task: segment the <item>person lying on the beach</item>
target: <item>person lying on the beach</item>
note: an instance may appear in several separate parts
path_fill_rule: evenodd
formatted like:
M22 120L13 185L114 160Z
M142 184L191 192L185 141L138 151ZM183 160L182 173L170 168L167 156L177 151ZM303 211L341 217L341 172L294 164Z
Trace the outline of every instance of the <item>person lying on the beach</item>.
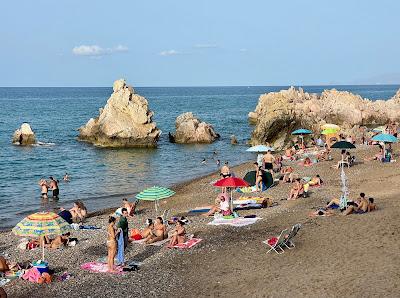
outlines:
M67 245L70 234L69 231L68 233L61 235L56 236L56 238L46 240L50 243L44 245L48 248L51 249L57 249L61 248L62 245Z
M304 189L304 193L307 194L310 186L321 186L323 182L318 173L316 176L312 177L310 181L309 181L303 185Z
M308 157L307 156L301 164L302 165L306 167L311 166L313 164L310 158Z
M146 238L145 242L146 244L150 244L156 242L161 241L169 237L165 226L161 217L157 217L157 218L153 227L153 228L150 233Z
M176 223L176 228L173 230L171 238L169 245L171 247L177 244L184 243L185 241L185 236L186 232L184 226L184 222L183 222L179 220Z
M338 206L339 208L340 204L340 199L338 198L333 198L332 200L327 203L326 208L332 208L334 206Z
M76 222L83 222L85 219L87 215L87 210L85 206L82 201L75 201L73 207L69 210L72 216L73 221Z
M301 179L299 178L298 177L295 181L293 186L291 190L290 191L289 196L287 200L294 200L298 198L299 198L299 196L303 194L304 190L303 184L301 183Z
M325 208L319 208L319 209L315 211L310 213L309 216L313 217L322 216L329 216L334 215L334 211L332 210L328 210Z

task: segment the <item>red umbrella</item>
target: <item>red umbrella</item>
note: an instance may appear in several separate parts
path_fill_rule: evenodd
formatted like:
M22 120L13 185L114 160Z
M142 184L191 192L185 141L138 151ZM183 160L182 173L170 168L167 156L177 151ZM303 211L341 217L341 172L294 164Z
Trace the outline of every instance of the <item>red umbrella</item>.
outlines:
M214 182L214 186L221 187L229 187L233 188L240 187L246 187L250 185L244 180L240 178L233 177L229 177L220 180L215 183Z
M229 177L220 180L215 183L214 182L214 186L221 187L228 187L233 188L242 187L246 187L250 185L244 180L240 178L233 177ZM233 212L232 199L232 189L231 192L230 200L231 204L231 209Z

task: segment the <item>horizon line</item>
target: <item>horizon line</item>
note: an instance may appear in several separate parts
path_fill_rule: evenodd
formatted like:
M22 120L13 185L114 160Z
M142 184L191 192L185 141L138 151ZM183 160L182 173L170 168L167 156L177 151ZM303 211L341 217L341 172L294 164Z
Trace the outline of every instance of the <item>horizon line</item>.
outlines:
M400 82L398 83L391 83L385 84L381 83L369 84L299 84L277 85L194 85L172 86L133 86L133 88L207 88L230 87L293 87L312 87L335 86L400 86ZM111 88L114 86L0 86L0 88Z

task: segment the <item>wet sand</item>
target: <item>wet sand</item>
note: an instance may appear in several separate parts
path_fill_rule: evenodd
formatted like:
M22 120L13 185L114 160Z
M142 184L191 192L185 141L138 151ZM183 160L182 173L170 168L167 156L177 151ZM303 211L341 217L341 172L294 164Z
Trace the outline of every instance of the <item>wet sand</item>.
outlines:
M287 197L290 185L281 183L263 194L280 204L275 207L257 210L241 211L241 215L255 214L263 219L254 224L245 227L213 226L207 225L213 218L190 217L191 222L186 228L188 233L194 233L196 237L204 239L201 243L189 250L183 251L159 247L130 244L125 259L141 262L140 270L120 276L93 273L81 270L79 265L106 255L106 233L105 229L108 213L87 219L89 224L104 227L97 231L74 231L73 236L81 239L77 246L56 251L46 251L47 260L56 272L69 271L74 277L64 282L55 282L50 285L38 285L20 280L12 281L4 287L10 297L52 297L67 296L72 297L141 296L148 297L209 296L226 297L230 296L273 297L283 296L294 297L397 297L400 290L400 234L398 186L400 179L399 163L383 164L375 161L362 162L364 156L376 154L377 147L362 147L354 151L360 163L345 171L349 180L350 198L356 198L360 192L365 192L368 197L374 197L379 209L368 214L343 216L339 213L329 217L309 218L309 213L332 198L340 195L339 171L329 168L336 162L322 162L307 168L298 166L296 162L285 162L295 167L300 176L311 176L320 173L325 185L318 189L312 189L309 198L292 201L280 201ZM161 202L161 210L169 209L171 215L183 213L192 208L211 204L219 190L210 184L219 177L216 173L175 188L177 194L172 198ZM283 228L289 228L296 223L302 223L302 228L294 240L296 247L279 256L274 253L267 254L267 247L261 241L278 234ZM40 250L18 252L16 248L19 239L8 231L0 235L0 251L8 254L11 260L20 261L37 259L42 254ZM140 204L139 215L130 221L130 227L143 227L146 218L155 216L152 204ZM252 170L252 162L233 168L237 176L243 176L247 170ZM339 152L334 152L334 159L338 160Z

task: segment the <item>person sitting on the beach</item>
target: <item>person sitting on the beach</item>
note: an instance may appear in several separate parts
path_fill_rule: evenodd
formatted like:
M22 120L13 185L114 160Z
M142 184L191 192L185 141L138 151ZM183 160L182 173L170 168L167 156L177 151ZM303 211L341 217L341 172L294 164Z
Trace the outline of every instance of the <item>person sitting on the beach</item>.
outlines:
M177 244L180 244L185 242L185 236L186 232L184 227L185 223L179 220L176 223L176 228L173 230L171 238L169 245L171 247Z
M379 144L379 153L375 154L374 156L369 158L366 158L363 160L368 161L377 160L382 161L382 160L384 157L384 153L383 146Z
M299 178L297 178L291 190L290 191L289 195L288 200L294 200L298 198L299 198L299 196L303 194L304 190L303 184L301 183L301 179Z
M73 222L73 218L71 212L62 207L60 207L60 213L59 211L58 215L65 220L68 224L72 224Z
M121 208L126 208L128 213L128 216L131 217L134 215L136 207L136 201L131 203L132 202L129 202L127 198L123 198L122 200L122 204Z
M10 270L9 267L8 263L4 257L0 256L0 272L4 272L3 273L8 271Z
M230 210L229 207L229 203L227 201L227 197L226 193L221 193L217 196L214 206L206 213L202 215L207 217L215 214L216 213L222 213L224 209L227 210L227 209ZM227 213L227 211L224 212ZM228 206L226 206L227 204Z
M165 239L168 238L168 234L165 226L161 217L157 217L157 218L153 227L153 230L151 230L150 235L146 237L146 239L145 243L148 244L160 241Z
M376 210L377 208L376 204L374 202L374 198L369 197L371 198L368 199L368 212L370 212Z
M296 152L293 148L289 148L285 150L285 158L288 159L293 160L295 159L294 155Z
M276 170L276 172L280 172L282 168L283 164L282 163L282 156L280 155L278 155L275 160Z
M154 224L152 219L147 219L146 221L147 227L140 232L140 231L136 229L132 229L131 232L130 238L133 240L139 240L148 238L154 228Z
M308 167L306 166L311 166L313 164L310 158L308 157L306 157L303 162L303 166Z
M292 183L294 181L295 177L294 170L293 168L289 166L289 167L282 168L281 172L279 173L283 174L282 179L283 182L288 183Z
M368 207L369 203L367 199L365 197L365 193L360 193L360 196L356 201L347 203L347 207L345 211L344 210L343 215L348 215L352 213L360 213L358 214L364 213L368 211Z
M326 208L336 208L340 206L340 199L338 198L333 198L332 200L327 203Z
M83 222L85 219L87 215L87 210L83 202L81 201L75 201L73 206L69 211L71 212L73 221L76 222Z

